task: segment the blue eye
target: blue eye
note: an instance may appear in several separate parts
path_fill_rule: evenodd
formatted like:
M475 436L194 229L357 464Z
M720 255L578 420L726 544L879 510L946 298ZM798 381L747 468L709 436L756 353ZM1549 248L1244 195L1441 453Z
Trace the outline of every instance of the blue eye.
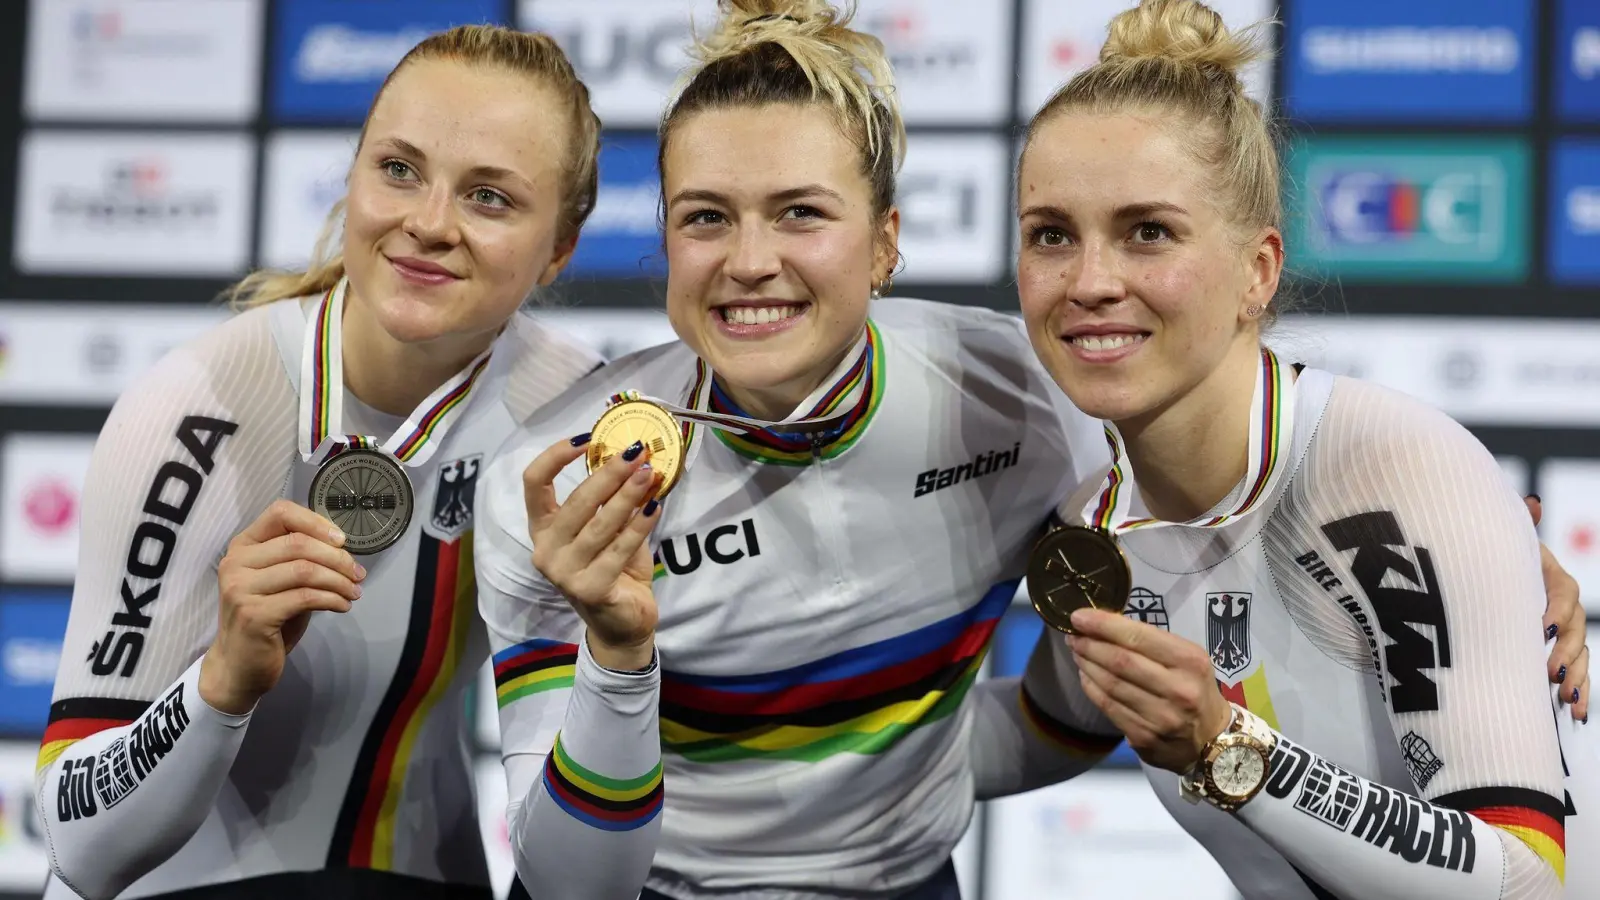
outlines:
M477 188L472 193L473 202L495 208L510 208L510 199L497 191L487 188Z

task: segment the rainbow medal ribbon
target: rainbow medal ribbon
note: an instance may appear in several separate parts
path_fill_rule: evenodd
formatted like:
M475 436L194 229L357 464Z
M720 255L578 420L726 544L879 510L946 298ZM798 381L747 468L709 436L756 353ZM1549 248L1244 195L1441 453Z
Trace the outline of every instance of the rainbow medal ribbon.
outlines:
M586 462L590 474L637 441L650 450L650 464L662 478L656 497L665 497L683 474L696 423L738 434L767 430L780 433L815 435L828 433L845 423L866 385L862 378L838 399L833 390L850 373L868 346L866 331L832 374L786 418L777 422L709 411L712 378L708 365L698 360L695 380L689 391L687 407L627 389L610 396L607 406L591 430ZM813 414L819 409L830 406L840 411L822 416Z
M1080 513L1084 525L1056 525L1037 542L1030 556L1027 577L1032 604L1045 623L1062 632L1073 634L1069 615L1084 606L1121 612L1131 592L1131 570L1116 536L1130 531L1172 525L1206 528L1219 528L1248 515L1270 495L1289 463L1284 446L1292 434L1295 382L1292 372L1271 351L1263 348L1252 405L1246 490L1231 512L1178 523L1149 518L1132 518L1129 514L1133 494L1126 477L1128 465L1120 435L1110 422L1104 429L1114 462L1099 491Z
M465 406L467 398L489 361L488 349L421 402L395 433L382 443L372 436L342 433L344 388L342 369L342 313L347 280L343 279L325 296L306 332L302 361L298 447L302 459L319 467L309 489L308 506L337 525L346 535L345 549L354 554L373 554L388 548L407 532L414 510L412 485L402 466L421 466L430 457Z

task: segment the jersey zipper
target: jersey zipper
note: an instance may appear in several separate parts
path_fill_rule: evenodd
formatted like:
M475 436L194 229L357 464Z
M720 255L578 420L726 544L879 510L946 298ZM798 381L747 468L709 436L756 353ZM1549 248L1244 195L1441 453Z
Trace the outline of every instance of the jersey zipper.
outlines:
M845 579L844 565L839 540L842 524L837 520L841 510L840 498L832 496L835 492L829 482L831 473L825 465L826 460L823 454L824 443L818 434L810 436L811 466L817 474L816 479L818 483L811 495L813 506L813 521L817 523L818 543L825 557L824 561L831 570L835 586L843 586Z

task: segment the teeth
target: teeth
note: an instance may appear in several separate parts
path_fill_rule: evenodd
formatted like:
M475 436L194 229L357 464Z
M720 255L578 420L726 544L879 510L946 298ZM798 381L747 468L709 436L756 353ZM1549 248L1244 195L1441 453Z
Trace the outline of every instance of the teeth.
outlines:
M1099 336L1080 336L1072 339L1077 345L1086 350L1093 351L1113 350L1138 343L1144 340L1145 335L1125 334L1114 334Z
M738 325L761 325L788 319L798 314L800 310L799 306L786 305L770 307L751 307L739 306L722 308L721 313L725 322Z

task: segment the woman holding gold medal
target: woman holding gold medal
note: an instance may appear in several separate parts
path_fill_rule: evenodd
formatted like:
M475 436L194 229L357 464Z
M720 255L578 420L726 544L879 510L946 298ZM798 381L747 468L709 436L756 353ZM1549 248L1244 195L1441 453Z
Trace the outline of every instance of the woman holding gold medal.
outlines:
M1099 62L1064 86L1032 120L1019 168L1020 300L1037 355L1078 408L1108 422L1111 471L1061 507L1066 524L1041 542L1028 581L1042 616L1070 636L1072 694L1073 728L1126 735L1167 809L1214 855L1247 899L1561 898L1570 803L1539 636L1541 551L1526 512L1487 451L1455 421L1397 392L1288 363L1260 344L1284 262L1277 158L1262 109L1247 97L1236 73L1258 53L1247 34L1229 34L1217 13L1193 0L1148 0L1115 18ZM1118 614L1133 588L1165 609L1162 628ZM1568 703L1581 699L1577 679L1558 688Z
M595 366L592 354L517 313L531 292L562 270L595 197L598 124L569 62L548 36L470 25L428 38L405 56L374 99L348 177L341 250L304 273L255 273L234 290L241 314L170 355L120 398L97 443L85 490L81 566L38 772L39 805L56 877L48 897L343 897L490 898L463 702L488 653L475 608L471 555L473 485L485 458L532 410Z
M1065 725L1095 712L1067 681L1071 656L1060 641L1042 641L1025 680L973 681L997 619L1011 602L1032 547L1059 499L1105 469L1102 426L1070 408L1035 361L1018 320L988 311L880 297L896 262L894 184L903 133L882 48L829 4L808 0L733 0L697 51L699 62L664 117L661 150L668 314L681 341L617 359L541 410L487 470L479 486L478 564L482 610L490 626L517 870L539 900L714 896L955 898L949 856L969 824L974 799L1026 790L1083 772L1120 741L1120 734ZM1559 616L1570 628L1576 597L1567 595Z

